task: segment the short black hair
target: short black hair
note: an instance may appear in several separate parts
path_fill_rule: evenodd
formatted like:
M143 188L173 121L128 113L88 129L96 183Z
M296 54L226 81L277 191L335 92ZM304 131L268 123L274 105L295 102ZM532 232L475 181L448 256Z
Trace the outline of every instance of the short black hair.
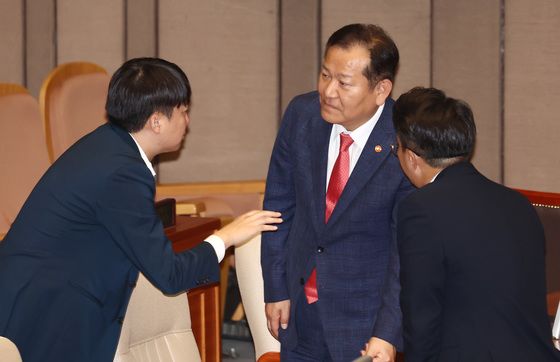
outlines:
M401 95L394 105L393 114L393 121L401 147L410 149L421 157L432 167L438 167L450 159L454 159L458 161L471 159L473 153L476 139L476 128L472 111L469 105L464 101L448 97L443 91L433 88L416 87Z
M105 108L109 122L119 126L129 132L136 132L142 129L150 116L155 112L160 112L171 118L173 109L181 105L189 106L191 97L191 90L189 81L185 73L175 64L159 58L136 58L127 61L113 74L109 86L107 99Z
M371 24L349 24L335 31L329 38L326 45L325 55L331 47L339 47L343 49L348 49L357 45L364 47L369 52L370 58L370 63L364 70L363 74L368 80L371 88L381 80L386 79L394 82L399 62L399 54L397 46L392 39L381 27Z

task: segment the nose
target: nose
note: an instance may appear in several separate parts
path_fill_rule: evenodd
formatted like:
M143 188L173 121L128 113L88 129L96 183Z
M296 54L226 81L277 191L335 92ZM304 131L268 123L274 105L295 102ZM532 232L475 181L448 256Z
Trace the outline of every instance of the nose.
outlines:
M331 80L327 82L325 87L324 94L325 96L329 98L333 98L336 97L337 93L337 82L335 79L331 79Z

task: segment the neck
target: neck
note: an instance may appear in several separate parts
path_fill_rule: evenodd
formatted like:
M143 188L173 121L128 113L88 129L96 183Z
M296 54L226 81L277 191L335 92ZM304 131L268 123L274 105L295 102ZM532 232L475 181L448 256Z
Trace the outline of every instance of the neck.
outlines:
M421 186L424 186L432 182L434 179L444 168L432 167L425 163L421 164L422 172Z
M159 153L154 149L153 145L153 142L150 142L149 137L146 133L142 130L134 133L131 133L131 135L143 150L149 160L151 161Z

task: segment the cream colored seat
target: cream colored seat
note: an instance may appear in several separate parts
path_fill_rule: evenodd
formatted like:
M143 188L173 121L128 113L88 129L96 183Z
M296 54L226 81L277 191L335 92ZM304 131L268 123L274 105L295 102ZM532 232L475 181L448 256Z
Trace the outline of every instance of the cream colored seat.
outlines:
M267 328L267 323L265 314L264 291L262 276L262 270L260 260L261 236L258 235L246 243L240 246L235 249L237 279L244 309L254 342L256 359L260 362L267 361L279 361L280 344L270 333Z
M22 360L19 352L16 346L12 341L7 338L0 336L0 361L5 362L21 362Z
M197 362L201 360L198 348L191 328L191 324L188 299L186 293L182 293L175 296L167 296L163 294L148 281L144 276L140 274L126 313L114 362L170 362L180 361Z
M104 69L96 64L84 62L71 62L56 67L43 82L40 93L40 104L44 122L45 135L51 163L57 158L68 148L80 138L105 122L105 105L110 77Z
M0 163L2 167L2 181L0 189L0 241L17 215L22 205L37 182L50 164L48 157L42 129L42 122L37 101L30 95L24 87L13 84L0 84Z

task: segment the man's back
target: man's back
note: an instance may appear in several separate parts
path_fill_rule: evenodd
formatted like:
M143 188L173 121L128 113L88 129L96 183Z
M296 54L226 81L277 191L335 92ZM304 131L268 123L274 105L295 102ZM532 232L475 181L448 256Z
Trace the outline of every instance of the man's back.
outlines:
M432 184L427 185L403 201L399 214L399 245L402 260L403 304L409 304L415 315L404 315L404 332L422 328L431 332L424 337L425 341L411 340L406 336L405 355L409 361L423 360L429 356L440 361L452 360L501 361L529 360L542 361L554 360L545 302L544 238L542 227L531 205L519 194L487 179L478 173L470 163L464 162L445 168ZM436 321L440 328L426 327ZM418 273L424 274L419 282Z

